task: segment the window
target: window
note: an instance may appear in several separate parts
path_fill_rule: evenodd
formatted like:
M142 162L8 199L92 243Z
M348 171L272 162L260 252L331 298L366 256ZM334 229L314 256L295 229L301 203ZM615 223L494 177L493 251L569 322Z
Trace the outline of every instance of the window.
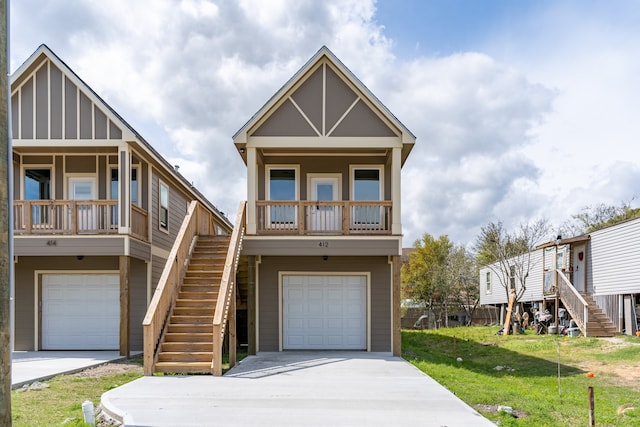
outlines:
M51 169L25 169L24 192L24 196L25 200L47 200L51 199Z
M272 167L268 169L268 199L272 201L296 201L297 197L297 168ZM269 222L272 224L292 224L296 223L297 213L297 203L285 204L279 204L271 205L269 211Z
M161 230L168 231L169 223L169 188L167 185L160 181L159 186L159 227Z
M491 272L486 272L486 293L491 293Z
M24 174L24 200L47 200L51 199L51 169L25 169ZM39 204L32 204L31 209L31 220L34 225L49 223L51 206Z
M382 167L352 167L352 201L378 201L382 200ZM358 205L353 208L352 218L353 224L380 224L382 215L382 211L380 206L376 204L370 205Z
M565 252L561 251L557 253L556 258L556 269L562 269L564 268L563 257L564 253Z
M510 275L509 279L510 283L510 288L511 290L515 290L515 283L516 267L515 265L511 265L510 268Z
M118 200L119 188L118 168L111 168L110 191L110 195L112 200ZM138 192L138 181L137 177L138 173L138 168L132 168L131 173L131 203L135 205L139 205Z

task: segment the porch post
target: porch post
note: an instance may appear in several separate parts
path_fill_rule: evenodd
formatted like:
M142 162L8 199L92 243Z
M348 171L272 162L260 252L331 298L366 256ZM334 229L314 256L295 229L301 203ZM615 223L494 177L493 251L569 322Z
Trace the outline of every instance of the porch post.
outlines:
M391 173L391 187L392 209L392 235L402 235L401 216L401 147L397 147L392 150Z
M247 205L246 234L251 235L256 235L256 211L257 189L258 182L257 177L257 155L256 148L252 147L247 147Z
M129 285L130 271L130 257L126 256L119 256L120 286L120 355L129 357L130 353L130 289Z
M127 146L119 146L118 171L118 184L119 188L118 195L118 229L120 234L129 234L130 230L130 223L131 201L130 190L131 168L131 155Z
M401 267L400 256L391 256L392 280L392 326L392 351L394 356L401 356L401 306L400 308L401 300L401 284L400 269Z

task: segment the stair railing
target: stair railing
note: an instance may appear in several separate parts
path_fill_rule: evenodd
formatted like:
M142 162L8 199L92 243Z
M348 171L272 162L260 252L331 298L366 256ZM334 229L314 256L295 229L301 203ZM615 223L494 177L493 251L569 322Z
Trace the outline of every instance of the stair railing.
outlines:
M557 289L560 298L573 319L582 332L584 336L587 336L588 311L588 303L578 292L564 273L560 270L556 270L557 279Z
M176 238L143 321L144 375L153 375L158 348L170 313L173 306L191 256L198 235L200 231L208 232L208 230L201 230L202 224L208 221L202 221L202 213L209 213L205 210L198 209L199 205L198 201L192 201L189 206L185 217Z
M240 203L226 258L213 320L213 355L211 367L211 371L213 375L218 376L222 375L222 350L227 323L229 323L229 364L232 368L236 362L236 342L235 319L236 289L236 274L244 233L246 214L246 201Z

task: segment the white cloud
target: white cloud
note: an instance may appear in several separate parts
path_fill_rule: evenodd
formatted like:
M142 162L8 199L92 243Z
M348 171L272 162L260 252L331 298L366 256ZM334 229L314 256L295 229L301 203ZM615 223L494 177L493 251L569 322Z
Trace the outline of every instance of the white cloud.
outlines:
M403 208L406 246L425 232L448 235L463 244L473 240L480 226L497 219L514 223L543 215L559 223L588 203L628 201L639 182L640 171L633 158L640 135L637 119L640 94L640 57L635 53L638 37L626 41L615 28L599 26L579 13L572 28L564 27L556 9L530 18L531 29L549 21L555 23L535 40L519 40L517 48L509 47L510 56L501 57L490 39L486 53L469 52L437 57L397 58L394 42L383 30L384 17L376 16L375 1L258 1L221 2L201 0L165 1L154 0L97 2L88 0L39 2L28 0L12 4L11 62L13 70L41 43L46 43L135 128L211 200L232 219L239 200L246 198L245 168L231 141L232 136L322 45L327 45L419 139L403 171ZM599 37L588 36L594 27Z

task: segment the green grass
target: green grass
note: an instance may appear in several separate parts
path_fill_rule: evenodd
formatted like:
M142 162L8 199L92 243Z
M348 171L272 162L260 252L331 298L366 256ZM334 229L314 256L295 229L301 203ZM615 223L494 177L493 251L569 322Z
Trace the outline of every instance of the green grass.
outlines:
M135 371L100 377L83 377L79 375L61 375L44 382L50 387L37 391L22 392L12 391L12 418L13 426L50 426L61 425L66 419L72 419L65 426L85 426L82 410L82 403L86 400L91 400L96 408L100 401L101 395L107 391L134 380L142 376L142 364Z
M588 386L594 386L596 426L640 426L640 384L627 377L630 371L637 372L640 358L640 339L633 337L620 337L614 341L592 338L566 338L529 333L522 335L496 336L497 328L469 327L419 331L404 330L402 336L403 357L446 387L491 420L500 421L500 426L549 426L588 425ZM493 413L475 405L503 405L512 407L521 417ZM618 416L618 407L629 403L636 408ZM594 379L586 376L588 370L595 373ZM635 379L640 380L640 372ZM456 361L459 356L463 362Z

